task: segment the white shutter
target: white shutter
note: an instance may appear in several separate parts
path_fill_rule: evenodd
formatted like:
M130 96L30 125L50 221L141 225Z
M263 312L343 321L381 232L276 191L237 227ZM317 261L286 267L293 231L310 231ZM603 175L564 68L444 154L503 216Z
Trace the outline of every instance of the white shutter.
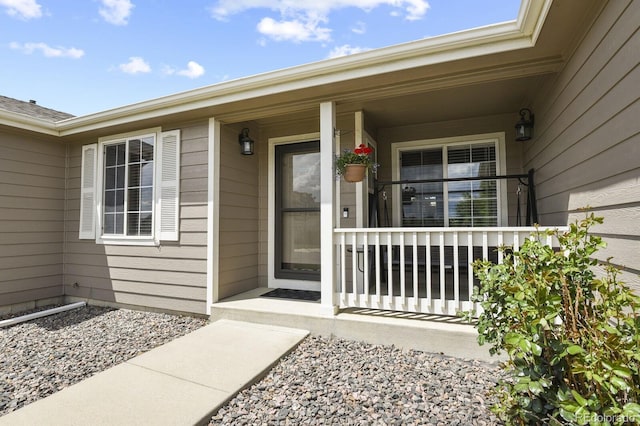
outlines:
M160 140L157 152L158 177L157 198L158 209L159 231L159 239L166 241L178 241L179 237L179 210L180 176L180 129L161 133Z
M82 147L81 179L79 239L95 239L96 201L96 192L97 144L90 144Z

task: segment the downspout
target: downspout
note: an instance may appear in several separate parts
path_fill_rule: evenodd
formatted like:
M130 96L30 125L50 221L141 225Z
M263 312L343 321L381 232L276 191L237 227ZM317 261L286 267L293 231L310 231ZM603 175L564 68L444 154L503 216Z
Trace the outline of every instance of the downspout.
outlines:
M63 297L66 298L66 265L67 243L66 237L67 235L67 231L68 205L68 192L69 170L69 143L65 143L65 172L63 209L64 209L63 216L63 230L62 253L62 283Z
M42 317L51 315L66 311L83 307L87 304L83 301L81 302L77 302L67 305L49 309L47 310L41 311L12 318L6 320L0 321L0 328L9 326L17 324Z

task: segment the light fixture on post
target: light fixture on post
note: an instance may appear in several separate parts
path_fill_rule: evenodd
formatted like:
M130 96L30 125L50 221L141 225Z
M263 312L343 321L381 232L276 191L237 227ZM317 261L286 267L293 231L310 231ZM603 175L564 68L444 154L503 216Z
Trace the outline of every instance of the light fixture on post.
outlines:
M253 152L254 142L249 136L249 129L244 127L238 137L241 148L241 154L246 155L253 155L254 151Z
M533 135L534 118L534 114L527 108L522 108L519 113L521 118L515 125L516 135L516 141L527 141L531 139ZM528 119L524 118L528 115Z

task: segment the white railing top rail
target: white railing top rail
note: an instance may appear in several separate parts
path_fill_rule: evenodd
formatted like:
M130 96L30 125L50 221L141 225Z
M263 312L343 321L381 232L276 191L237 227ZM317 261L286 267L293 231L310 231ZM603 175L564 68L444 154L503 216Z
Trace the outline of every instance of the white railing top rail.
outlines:
M434 233L443 232L510 232L527 233L544 232L547 230L555 230L564 231L568 230L568 226L511 226L507 227L388 227L366 228L334 228L335 233L355 233L395 232L402 232L406 233L421 232L430 232Z

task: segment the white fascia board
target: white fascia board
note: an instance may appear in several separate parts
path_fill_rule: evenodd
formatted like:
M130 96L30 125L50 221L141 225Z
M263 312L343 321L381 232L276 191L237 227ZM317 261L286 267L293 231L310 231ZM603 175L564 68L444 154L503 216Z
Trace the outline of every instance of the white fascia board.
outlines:
M71 118L55 123L61 137L110 126L203 108L319 85L325 85L355 78L359 78L423 66L532 47L542 27L552 0L523 0L517 20L458 32L307 64L229 81L85 116Z
M58 136L59 133L56 127L55 123L48 121L36 118L30 116L3 110L0 113L0 125L3 125L53 136Z

